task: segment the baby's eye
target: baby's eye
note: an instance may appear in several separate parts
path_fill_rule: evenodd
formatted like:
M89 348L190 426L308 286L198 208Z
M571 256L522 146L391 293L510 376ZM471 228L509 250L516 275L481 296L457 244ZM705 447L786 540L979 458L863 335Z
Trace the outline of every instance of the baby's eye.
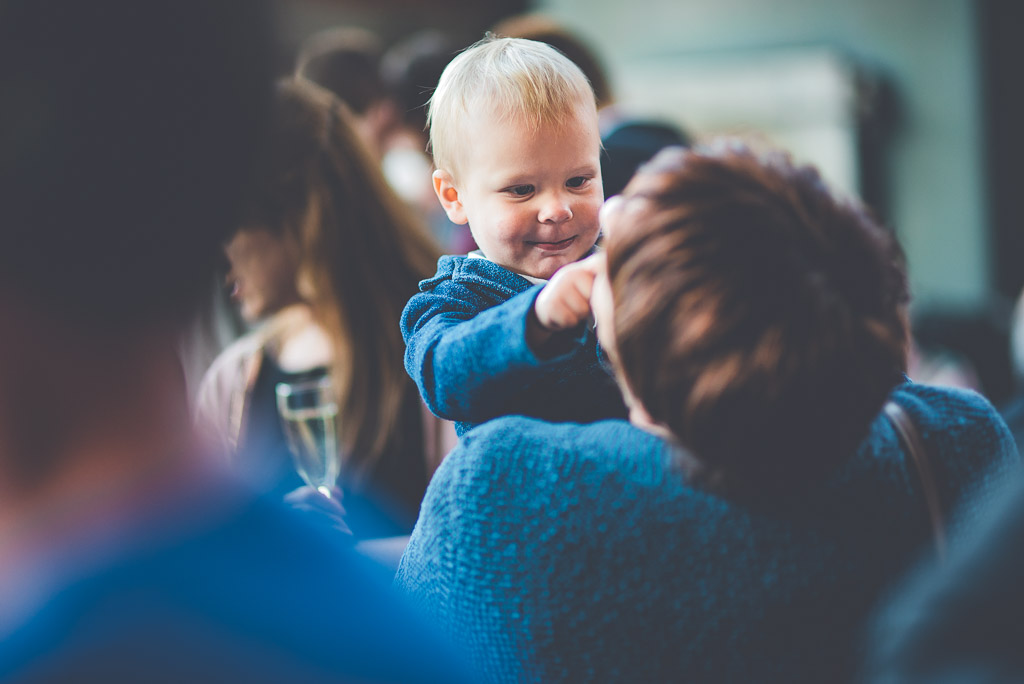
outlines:
M580 188L585 186L591 179L587 177L583 176L577 176L570 179L566 181L566 185L571 188Z
M534 185L524 184L510 187L503 191L518 197L524 197L534 193Z

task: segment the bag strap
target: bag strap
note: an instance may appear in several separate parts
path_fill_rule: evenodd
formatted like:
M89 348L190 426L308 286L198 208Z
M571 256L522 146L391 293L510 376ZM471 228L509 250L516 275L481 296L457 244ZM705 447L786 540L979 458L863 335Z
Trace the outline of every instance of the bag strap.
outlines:
M900 439L910 454L919 476L933 531L937 553L940 560L944 560L946 553L946 541L944 520L937 488L928 454L921 439L918 431L910 415L896 401L890 400L884 406L883 411L894 427Z

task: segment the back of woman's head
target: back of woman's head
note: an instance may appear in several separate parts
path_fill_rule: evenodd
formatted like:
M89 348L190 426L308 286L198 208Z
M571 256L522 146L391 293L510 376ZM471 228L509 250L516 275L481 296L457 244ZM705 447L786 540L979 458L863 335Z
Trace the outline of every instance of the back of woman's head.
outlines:
M404 346L397 321L406 302L416 291L418 281L432 275L439 251L421 224L387 184L379 168L352 129L345 107L330 92L299 78L278 83L272 121L273 137L247 223L293 238L299 247L298 289L334 342L334 360L332 370L339 401L340 432L351 442L345 446L359 454L377 454L392 437L392 430L408 384L402 365Z
M617 361L628 386L655 421L666 426L695 457L706 480L728 490L755 492L799 487L820 478L852 454L892 387L901 381L905 367L907 333L905 308L908 298L902 252L891 234L876 224L861 207L832 195L812 167L794 165L784 154L758 155L738 144L709 149L663 151L639 171L623 193L630 222L609 233L607 254L614 302Z

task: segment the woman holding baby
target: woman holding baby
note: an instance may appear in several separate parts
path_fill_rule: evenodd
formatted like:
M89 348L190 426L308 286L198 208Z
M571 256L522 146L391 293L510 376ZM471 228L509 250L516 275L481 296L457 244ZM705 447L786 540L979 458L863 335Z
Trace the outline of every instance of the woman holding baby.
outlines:
M566 267L594 272L590 296L599 342L610 357L630 420L554 424L521 416L502 417L468 432L434 476L397 578L468 651L488 678L497 681L849 681L861 657L861 634L876 602L902 572L936 547L923 483L883 406L892 401L912 420L930 458L935 490L946 514L942 531L953 535L969 517L959 503L986 493L1018 460L1011 436L991 406L975 393L912 384L906 377L908 291L902 254L894 238L859 206L832 195L814 169L731 144L709 150L665 150L639 171L622 195L606 202L601 215L606 255Z

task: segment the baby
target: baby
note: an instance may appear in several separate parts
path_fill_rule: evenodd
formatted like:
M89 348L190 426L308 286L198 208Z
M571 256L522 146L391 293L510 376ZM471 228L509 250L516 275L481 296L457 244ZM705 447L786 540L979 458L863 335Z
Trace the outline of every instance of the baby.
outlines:
M600 170L600 142L594 93L579 68L549 45L524 39L486 38L459 55L447 66L429 103L430 138L436 169L432 181L441 205L454 223L467 224L480 250L465 256L442 256L435 277L425 281L403 311L402 330L406 344L405 365L431 411L455 422L460 435L472 426L501 415L520 414L556 421L588 422L627 415L619 392L600 358L590 321L589 297L596 265L592 255L599 232L598 215L603 199Z

